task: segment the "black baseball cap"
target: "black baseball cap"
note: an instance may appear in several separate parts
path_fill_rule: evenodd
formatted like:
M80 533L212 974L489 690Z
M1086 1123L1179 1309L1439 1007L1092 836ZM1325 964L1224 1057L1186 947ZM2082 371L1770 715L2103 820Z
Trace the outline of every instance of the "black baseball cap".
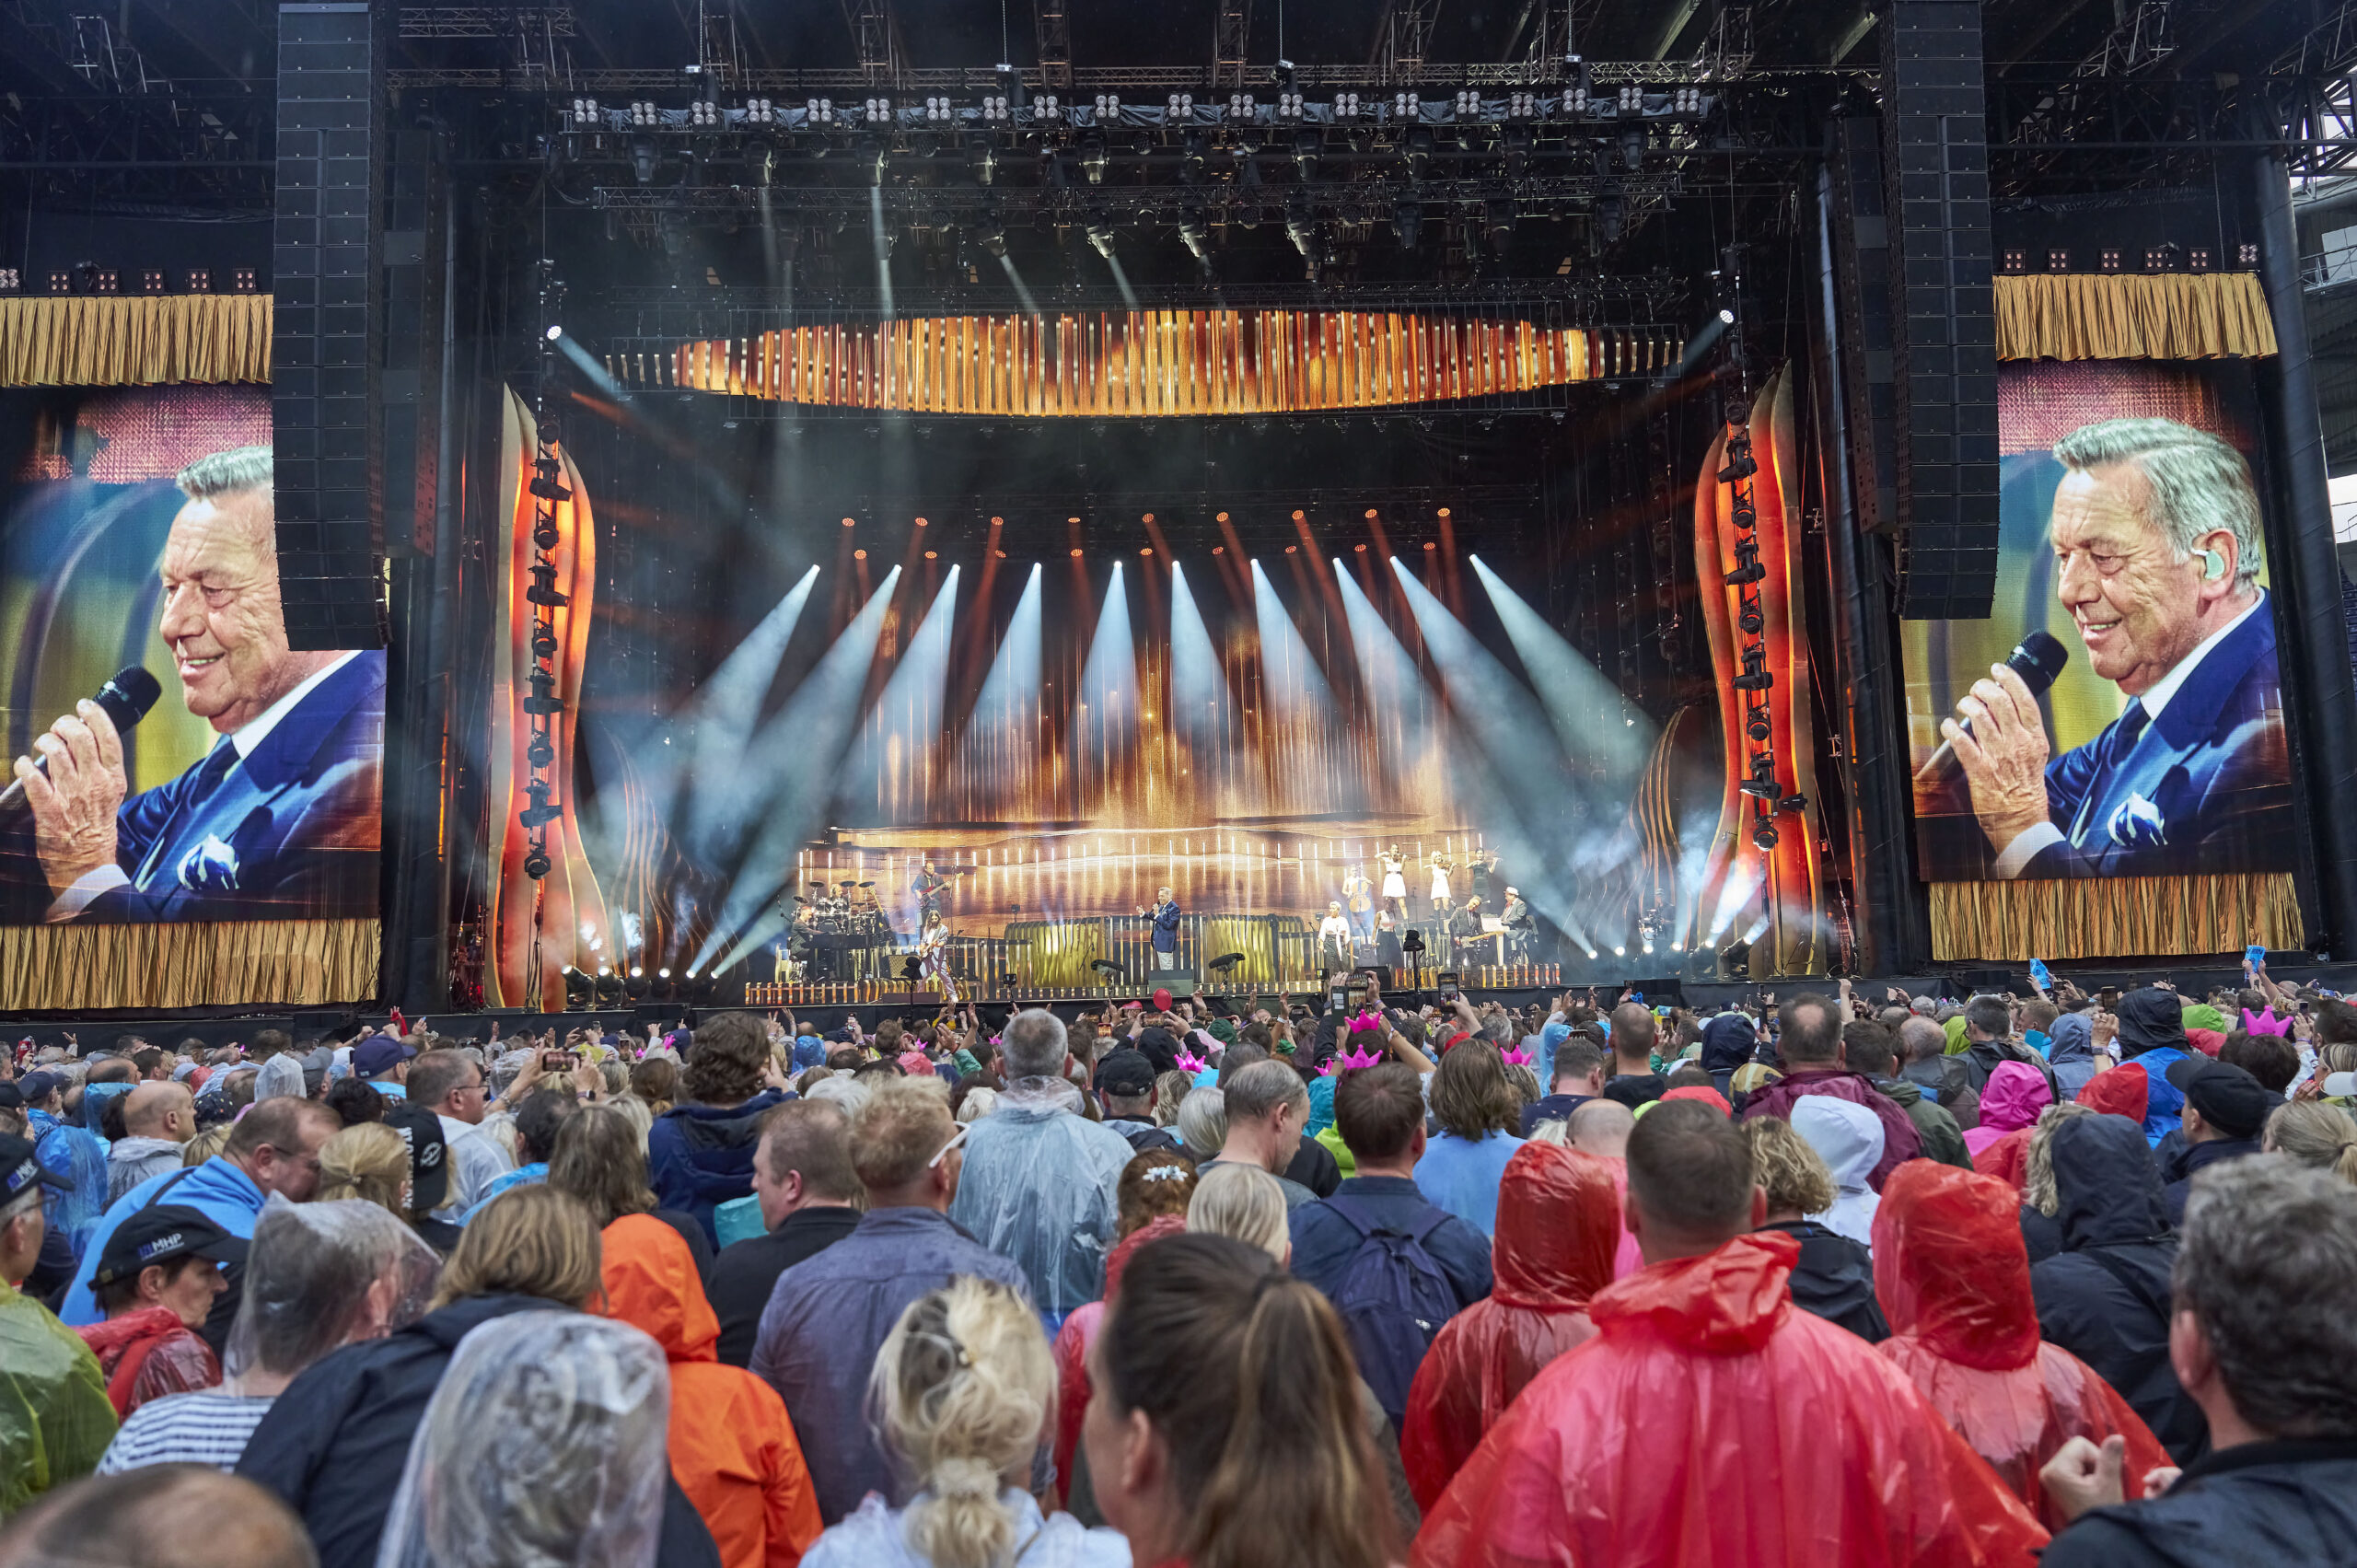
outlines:
M92 1288L103 1288L122 1280L135 1277L146 1267L191 1256L218 1262L242 1260L248 1245L195 1208L161 1203L127 1214L110 1236L91 1281Z
M2283 1101L2266 1088L2244 1067L2193 1055L2170 1063L2165 1076L2183 1093L2188 1103L2201 1115L2204 1121L2228 1136L2243 1140L2258 1137L2271 1111Z
M1144 1052L1133 1049L1119 1049L1109 1054L1097 1066L1096 1086L1103 1094L1124 1098L1137 1098L1153 1092L1156 1075L1152 1063Z
M0 1207L10 1203L36 1184L62 1191L73 1191L75 1184L69 1179L50 1171L39 1163L35 1143L29 1139L11 1134L0 1134L0 1184L5 1184L5 1191L0 1191Z
M409 1152L412 1167L411 1204L414 1213L425 1214L441 1207L448 1192L447 1148L439 1116L408 1099L388 1096L382 1121L401 1136Z

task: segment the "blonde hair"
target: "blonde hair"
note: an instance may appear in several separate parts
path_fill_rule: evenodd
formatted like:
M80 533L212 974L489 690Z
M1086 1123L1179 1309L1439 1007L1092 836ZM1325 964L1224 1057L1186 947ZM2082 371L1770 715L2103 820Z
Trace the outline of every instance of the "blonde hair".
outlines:
M1529 1141L1541 1142L1565 1147L1570 1147L1569 1122L1567 1118L1555 1118L1540 1121L1531 1132Z
M1785 1120L1763 1116L1745 1121L1739 1128L1750 1145L1757 1183L1765 1190L1768 1214L1793 1212L1804 1214L1822 1213L1831 1207L1838 1191L1829 1167L1818 1154Z
M990 1115L995 1110L999 1098L997 1092L985 1085L973 1087L967 1093L956 1114L955 1120L961 1124L969 1124L982 1117Z
M182 1148L183 1167L198 1167L220 1154L226 1144L232 1128L232 1123L223 1122L203 1130Z
M646 1147L656 1110L649 1102L631 1095L619 1095L606 1101L607 1107L616 1110L628 1119L635 1131L642 1151Z
M938 1077L885 1077L880 1078L853 1111L851 1140L853 1166L862 1184L872 1192L902 1188L923 1173L955 1131L947 1106L946 1086Z
M926 1495L909 1508L903 1527L911 1548L936 1568L992 1568L1007 1561L1015 1547L1015 1517L999 1498L1013 1475L1027 1474L1056 1387L1053 1363L1037 1315L1013 1291L998 1283L963 1275L908 1306L877 1354L870 1383L870 1404L881 1413L884 1438L906 1467L908 1480Z
M438 1283L428 1310L435 1310L461 1298L492 1294L528 1295L576 1309L602 1293L600 1234L587 1208L578 1198L544 1184L524 1184L506 1191L472 1215Z
M1158 1127L1169 1128L1176 1123L1180 1105L1193 1086L1192 1076L1174 1069L1158 1074L1155 1081L1152 1119Z
M2263 1148L2280 1153L2303 1165L2326 1170L2346 1182L2357 1183L2357 1120L2337 1106L2308 1101L2284 1103L2270 1114L2264 1132Z
M1257 1167L1221 1160L1201 1174L1186 1213L1189 1232L1227 1236L1262 1250L1281 1264L1285 1261L1290 1249L1289 1226L1283 1188L1274 1176Z
M402 1191L412 1177L412 1166L407 1145L399 1133L381 1122L362 1122L335 1132L319 1149L320 1174L315 1202L359 1199L407 1219Z
M2034 1125L2026 1151L2024 1187L2024 1202L2047 1217L2054 1217L2060 1210L2059 1191L2052 1167L2050 1140L2053 1130L2060 1122L2078 1116L2098 1114L2093 1108L2071 1100L2045 1107Z

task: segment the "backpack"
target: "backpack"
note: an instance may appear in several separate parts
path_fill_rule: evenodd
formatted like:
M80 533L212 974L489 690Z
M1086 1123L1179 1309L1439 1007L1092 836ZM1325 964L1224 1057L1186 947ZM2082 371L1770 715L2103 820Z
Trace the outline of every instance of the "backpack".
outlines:
M1427 1202L1406 1232L1382 1225L1354 1199L1337 1195L1324 1202L1360 1234L1361 1242L1345 1265L1330 1298L1346 1329L1359 1371L1398 1431L1402 1429L1411 1387L1419 1365L1443 1324L1459 1309L1454 1287L1424 1244L1432 1233L1451 1216Z

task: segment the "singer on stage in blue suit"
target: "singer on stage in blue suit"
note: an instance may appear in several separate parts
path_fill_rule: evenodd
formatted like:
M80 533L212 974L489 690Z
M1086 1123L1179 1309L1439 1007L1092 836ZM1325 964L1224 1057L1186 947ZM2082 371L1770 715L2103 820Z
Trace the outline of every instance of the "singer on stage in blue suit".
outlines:
M218 738L207 755L178 778L129 797L121 738L106 714L86 701L35 741L48 776L20 757L12 770L25 785L31 821L10 835L36 859L50 895L45 919L105 923L154 921L354 917L377 913L386 671L382 652L291 650L282 610L274 540L272 449L251 447L206 456L178 475L186 502L175 517L162 554L160 637L171 647L188 711L208 721Z
M1166 970L1178 968L1177 949L1180 913L1172 888L1163 887L1157 890L1156 901L1151 910L1139 910L1138 914L1152 921L1151 938L1154 970Z
M2292 806L2274 628L2268 594L2258 585L2262 538L2258 499L2245 461L2226 442L2171 420L2111 419L2076 430L2054 449L2065 470L2050 511L2058 598L2076 625L2092 667L2128 700L2119 718L2085 744L2053 759L2036 699L2017 673L2001 666L1977 683L1941 728L1962 766L1975 814L1995 855L1994 877L2024 879L2289 868L2293 844Z

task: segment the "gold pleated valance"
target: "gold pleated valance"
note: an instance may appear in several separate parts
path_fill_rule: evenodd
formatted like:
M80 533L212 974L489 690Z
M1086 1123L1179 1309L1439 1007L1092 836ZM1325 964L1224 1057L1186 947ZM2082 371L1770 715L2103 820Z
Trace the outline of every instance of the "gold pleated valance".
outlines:
M269 295L0 297L0 386L104 386L271 381L273 301Z
M1928 884L1933 958L1937 960L2061 958L2206 955L2237 952L2253 942L2279 950L2304 947L2306 938L2290 873Z
M2000 359L2192 359L2273 355L2277 343L2266 298L2255 273L2185 274L2082 273L1996 276L1994 305L1997 354Z
M310 1006L366 1000L378 990L380 922L367 919L0 927L0 1010L166 1009L261 1003L278 1006Z

